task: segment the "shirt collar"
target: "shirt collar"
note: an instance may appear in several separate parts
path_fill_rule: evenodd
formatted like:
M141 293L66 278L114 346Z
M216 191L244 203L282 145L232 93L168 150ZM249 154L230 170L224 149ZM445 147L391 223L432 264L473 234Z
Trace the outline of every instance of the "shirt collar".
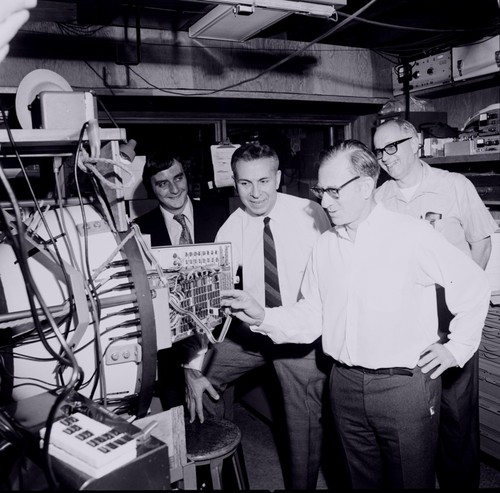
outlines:
M376 226L379 222L383 220L383 216L387 210L381 203L376 203L375 207L371 211L367 218L366 218L359 224L358 229L368 227ZM347 232L347 228L343 225L341 226L335 226L334 229L339 237L347 240L351 241L349 236Z
M193 226L194 223L193 206L190 198L188 197L186 204L181 214L184 214L187 220L189 226ZM164 208L160 204L160 209L165 220L171 222L175 221L173 220L174 214Z
M422 179L414 194L412 198L416 196L422 192L433 192L435 191L427 186L432 182L432 178L430 175L433 169L424 161L420 160L423 172ZM386 199L391 199L393 198L406 201L397 184L395 179L389 179L387 186L387 192Z
M279 222L283 215L287 213L286 208L282 202L280 198L281 193L278 193L276 201L273 207L270 212L264 215L258 216L253 216L247 213L246 215L249 220L258 223L263 223L264 217L270 217L273 222Z

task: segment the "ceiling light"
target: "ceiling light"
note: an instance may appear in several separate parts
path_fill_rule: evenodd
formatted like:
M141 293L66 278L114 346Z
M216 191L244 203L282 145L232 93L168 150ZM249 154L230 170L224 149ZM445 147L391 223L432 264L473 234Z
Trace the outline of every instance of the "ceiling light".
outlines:
M335 13L335 6L345 6L348 0L335 0L335 5L329 0L316 0L315 2L287 0L217 0L218 5L210 11L189 28L189 37L198 38L231 41L245 41L275 23L293 13L329 18Z
M251 15L240 15L234 10L234 6L230 5L218 5L188 29L190 38L198 38L231 41L245 41L267 27L291 14L288 12L265 9L254 8Z

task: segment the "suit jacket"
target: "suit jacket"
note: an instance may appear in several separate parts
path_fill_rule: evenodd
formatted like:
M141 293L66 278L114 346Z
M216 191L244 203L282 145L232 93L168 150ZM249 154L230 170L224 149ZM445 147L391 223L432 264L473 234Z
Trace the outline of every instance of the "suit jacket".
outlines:
M208 243L213 242L218 230L227 218L228 214L227 208L218 203L210 202L209 201L203 202L192 200L194 225L194 233L195 243ZM155 247L160 246L167 246L172 244L159 204L156 208L136 218L134 221L139 227L142 234L147 234L151 235L151 246Z
M158 373L158 381L155 387L155 395L160 398L164 410L184 404L185 396L184 370L180 364L188 360L189 349L186 345L188 340L184 340L175 344L170 348L160 350L157 355ZM214 242L216 234L229 215L229 208L217 203L209 201L202 202L193 200L194 237L196 243L210 243ZM156 208L138 217L133 221L139 226L141 233L151 235L151 246L155 247L172 245L159 204Z

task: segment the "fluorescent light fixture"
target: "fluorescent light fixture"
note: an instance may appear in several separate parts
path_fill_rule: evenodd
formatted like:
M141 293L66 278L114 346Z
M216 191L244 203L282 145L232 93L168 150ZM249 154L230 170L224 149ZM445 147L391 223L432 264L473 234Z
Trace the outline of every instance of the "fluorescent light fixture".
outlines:
M198 38L241 42L246 40L278 21L290 15L290 12L279 11L267 9L254 8L250 15L239 15L234 12L234 6L230 5L218 5L189 28L189 36L192 38Z
M347 0L324 0L316 0L316 2L287 0L217 0L218 5L189 28L189 37L194 38L199 38L230 41L244 41L273 24L293 13L330 18L335 12L335 6L346 6Z
M208 0L201 0L205 2L230 5L234 6L238 5L255 7L282 11L290 13L296 13L315 16L326 17L330 17L335 13L335 9L346 5L348 0L316 0L312 1L306 0L302 1L290 0Z

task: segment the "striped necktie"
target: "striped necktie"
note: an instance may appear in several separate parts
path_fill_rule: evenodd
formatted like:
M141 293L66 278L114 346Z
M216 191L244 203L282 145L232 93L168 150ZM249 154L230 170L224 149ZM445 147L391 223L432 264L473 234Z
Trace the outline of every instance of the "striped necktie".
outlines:
M174 220L175 220L182 226L182 230L179 242L180 245L187 244L191 244L193 243L190 232L187 225L185 215L181 214L178 214L173 216Z
M264 217L263 241L264 261L265 298L265 303L266 307L276 307L282 304L280 292L276 253L274 239L269 225L270 217Z

